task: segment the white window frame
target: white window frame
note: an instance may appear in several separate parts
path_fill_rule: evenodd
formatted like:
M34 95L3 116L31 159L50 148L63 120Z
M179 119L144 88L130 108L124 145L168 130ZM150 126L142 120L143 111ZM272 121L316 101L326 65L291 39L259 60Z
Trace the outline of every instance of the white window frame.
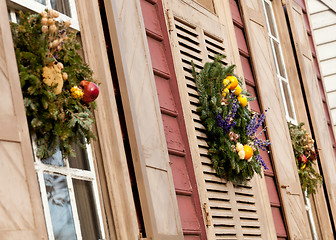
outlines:
M275 64L276 69L281 91L281 95L283 100L283 104L285 109L286 119L296 125L298 124L297 120L296 113L291 92L289 81L287 73L280 40L278 36L279 36L275 19L274 14L272 3L270 0L262 0L262 3L266 21L269 39ZM275 41L279 46L280 63L278 61L273 41ZM285 90L284 92L282 81L286 83L287 85L289 98L290 99L286 99L285 94ZM274 29L276 36L272 35L269 19L268 17L270 17L272 20L274 24ZM287 101L289 100L289 104L293 110L294 119L290 116L289 111L287 107ZM269 4L271 11L271 16L269 16L266 10L265 2ZM279 64L281 64L282 64L285 77L281 76Z
M42 202L46 221L47 229L49 240L55 240L54 235L47 194L45 185L44 174L49 174L62 176L66 177L67 186L70 200L70 204L72 212L72 216L74 221L74 226L77 239L82 239L80 224L72 179L87 181L92 182L92 187L93 195L96 207L99 229L102 239L106 239L105 231L103 222L102 211L100 204L99 192L92 151L91 145L86 143L86 152L88 157L89 167L90 170L86 170L71 168L69 162L68 158L63 159L64 166L62 167L45 164L36 156L36 145L34 140L33 142L33 146L35 162L35 168L37 175L40 188Z
M50 0L45 0L46 4L47 5L44 5L33 0L8 0L8 2L13 4L16 6L25 8L31 10L31 11L39 13L43 11L47 8L48 9L52 9L51 6ZM59 12L59 16L56 20L65 21L70 20L71 22L71 27L79 31L79 24L78 20L76 7L75 0L68 0L69 2L70 7L71 17L67 16L64 14ZM12 21L14 22L14 20L12 17Z
M67 185L70 201L71 210L74 223L75 233L78 240L82 239L80 224L78 213L73 183L72 179L81 180L91 182L92 186L93 198L95 203L97 214L97 219L100 233L103 240L106 239L106 236L100 201L100 193L98 187L97 173L95 167L92 149L90 144L86 144L86 153L88 158L89 168L91 170L86 170L71 168L69 162L68 158L63 159L63 167L45 164L36 156L36 151L37 147L35 142L33 139L33 150L35 162L35 171L36 171L39 184L43 209L47 228L48 238L50 240L55 240L49 206L44 177L44 173L49 174L63 176L66 178ZM21 6L37 12L41 12L47 7L32 0L8 0ZM77 27L78 25L77 13L73 15L72 10L76 11L74 0L69 0L72 18L60 13L59 19L65 21L71 19L72 24L71 27L76 28L72 22L77 22ZM8 11L11 22L17 22L16 12L17 8L8 7ZM46 0L46 3L50 4L50 0ZM73 20L75 16L77 20ZM37 5L42 5L43 7L39 6ZM78 26L76 30L79 30Z

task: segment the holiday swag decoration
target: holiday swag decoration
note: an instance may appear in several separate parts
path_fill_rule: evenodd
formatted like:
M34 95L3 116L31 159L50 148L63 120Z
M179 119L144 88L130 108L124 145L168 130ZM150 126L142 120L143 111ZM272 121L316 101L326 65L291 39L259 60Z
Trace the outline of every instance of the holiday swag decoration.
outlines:
M207 137L207 143L209 147L208 152L217 175L236 184L244 184L253 177L254 173L261 175L261 167L268 169L260 155L260 150L267 151L267 147L271 144L268 140L262 140L257 138L266 130L264 129L257 132L260 129L265 118L265 114L252 113L247 107L247 102L253 100L247 92L242 90L240 81L233 74L234 65L228 66L223 65L221 61L222 56L218 56L213 62L207 62L199 73L197 73L193 64L193 74L199 95L199 104L197 111L204 126Z
M92 112L95 107L94 100L98 97L99 91L97 86L92 78L93 73L78 53L80 45L76 39L76 31L69 28L71 21L63 22L54 21L58 17L58 13L52 10L46 10L39 14L28 14L20 13L19 25L12 23L11 27L23 96L29 126L37 146L36 156L44 160L53 155L57 149L61 150L64 157L74 155L73 144L78 144L84 147L82 139L89 143L95 136L91 130L94 121Z
M317 173L314 168L315 163L317 159L317 151L314 147L314 141L311 137L309 133L307 133L305 128L303 127L304 123L300 123L298 126L289 122L288 124L293 148L300 180L303 192L307 192L308 196L316 191L317 186L322 183L322 176Z

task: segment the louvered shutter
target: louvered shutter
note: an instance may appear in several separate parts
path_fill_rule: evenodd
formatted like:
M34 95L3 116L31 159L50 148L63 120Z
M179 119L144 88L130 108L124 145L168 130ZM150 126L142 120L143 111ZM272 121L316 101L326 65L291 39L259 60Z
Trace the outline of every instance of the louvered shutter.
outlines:
M176 0L169 3L166 7L170 9L168 19L170 26L173 54L184 112L196 172L202 204L205 212L205 220L207 227L207 233L208 239L262 239L263 234L260 224L260 214L262 210L257 208L255 193L255 189L250 183L246 186L240 186L234 187L231 183L217 177L213 168L207 152L206 134L204 128L196 111L198 104L198 95L196 90L196 86L191 73L191 59L199 72L205 62L213 59L216 54L225 54L230 55L230 52L225 49L227 42L224 38L226 36L224 26L219 23L219 19L213 15L207 16L193 7ZM223 59L224 64L228 64L229 60Z
M6 1L0 1L0 84L1 82L0 94L1 98L0 107L0 178L1 185L0 190L0 239L30 239L32 240L46 238L44 219L38 186L34 168L34 164L24 107L14 51L7 11Z
M302 77L303 84L308 104L309 111L313 126L317 131L314 131L317 145L319 150L319 154L325 182L333 216L334 216L334 224L336 220L336 200L334 196L336 196L336 184L334 175L336 171L336 163L334 159L333 149L331 140L329 137L329 132L321 96L315 71L313 59L303 16L302 9L298 4L291 0L286 0L286 7L289 21L295 46L296 53Z
M285 114L281 108L282 104L280 101L280 91L272 56L261 1L249 0L240 1L244 16L245 24L252 57L254 64L256 77L258 81L258 87L261 102L266 106L270 106L271 110L266 119L266 124L268 127L268 136L272 143L272 152L274 165L281 191L280 194L284 209L284 214L286 218L289 235L290 238L306 239L310 239L310 232L309 225L304 205L302 193L299 182L294 156L288 131L287 123L285 118Z

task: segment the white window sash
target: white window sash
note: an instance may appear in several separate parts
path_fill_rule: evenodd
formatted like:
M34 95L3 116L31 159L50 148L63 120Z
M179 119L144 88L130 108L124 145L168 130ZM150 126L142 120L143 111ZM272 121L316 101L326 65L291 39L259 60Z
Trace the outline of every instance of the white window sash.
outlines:
M289 83L286 67L282 50L281 44L279 38L277 37L272 34L269 19L270 18L274 24L275 35L279 36L277 26L275 20L274 13L271 1L267 0L262 0L262 3L265 16L268 33L269 38L273 56L276 69L277 73L278 80L280 85L282 100L283 98L283 104L285 109L286 119L294 124L297 124L296 111L295 111L293 99ZM279 51L280 61L282 62L278 62L278 61L274 44L272 40L279 44ZM286 98L283 87L282 81L286 82L288 85L288 91L289 99ZM287 103L290 103L289 104L293 110L294 119L290 116L288 106L287 108ZM269 4L271 12L271 16L268 16L268 14L266 10L265 2ZM282 64L285 77L281 76L280 73L280 64Z
M51 7L50 0L46 0L46 5L44 5L33 0L8 0L8 1L17 5L28 9L34 12L39 13L45 10L46 9L51 9ZM75 0L69 0L70 11L71 13L71 18L62 13L59 13L59 18L58 16L57 20L65 21L70 20L71 22L71 27L79 31L79 24L78 20L76 7L75 2ZM13 18L12 21L14 22Z

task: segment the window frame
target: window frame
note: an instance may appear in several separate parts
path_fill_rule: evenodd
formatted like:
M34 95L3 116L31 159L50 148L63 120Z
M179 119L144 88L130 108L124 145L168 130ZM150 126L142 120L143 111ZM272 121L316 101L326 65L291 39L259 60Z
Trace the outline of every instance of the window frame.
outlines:
M98 230L101 236L101 240L107 239L108 232L105 228L103 217L103 211L101 203L102 199L101 193L98 186L100 186L97 168L95 164L92 148L90 144L85 143L86 148L85 150L90 170L79 169L70 167L69 158L62 159L64 166L59 166L44 164L36 155L37 146L33 136L31 136L32 147L34 160L34 167L39 186L45 221L47 229L48 239L53 240L55 239L54 234L48 199L44 177L44 173L53 175L64 176L66 179L67 187L70 200L70 204L76 237L78 239L82 239L80 223L73 183L73 179L90 182L92 189L92 195L96 208L97 216L97 224L99 228ZM43 5L33 0L7 0L10 2L19 4L17 5L8 5L9 20L13 22L17 22L17 14L16 10L23 8L39 12L34 4ZM60 13L59 20L67 21L67 19L71 20L71 27L75 28L73 25L73 21L77 22L77 30L79 30L77 15L72 13L73 8L76 12L76 5L71 6L71 2L75 4L75 0L69 0L72 18ZM46 0L46 3L50 5L50 0ZM41 12L46 8L44 7Z
M273 57L276 70L276 74L279 82L282 100L283 100L283 104L285 111L287 121L291 122L296 125L298 124L293 98L291 91L285 62L281 44L279 37L279 34L277 25L274 14L274 11L271 0L261 0L264 13L265 17L265 21L267 26L267 33L269 37L269 40L272 51L272 55ZM273 40L278 44L279 48L280 63L279 64L277 56ZM273 36L269 20L270 18L274 25L273 27L276 36ZM291 117L287 105L289 104L293 110L294 119ZM284 81L287 86L288 94L288 100L286 97L285 91L283 83ZM271 11L271 16L268 15L266 8L266 2L269 6ZM281 75L280 65L282 65L285 77Z
M79 217L78 215L76 199L74 191L73 181L72 179L82 180L86 181L91 182L94 201L96 206L98 224L102 239L106 239L106 235L103 220L102 209L100 204L100 200L98 187L97 174L95 170L94 160L93 155L92 149L90 144L86 144L86 153L88 158L89 166L90 170L85 170L73 168L70 167L69 160L68 158L63 159L64 166L62 167L45 164L36 156L36 149L37 149L35 141L33 141L33 152L35 161L34 165L38 180L41 194L41 196L46 223L48 236L50 240L54 239L54 235L52 222L50 212L44 177L45 173L49 174L62 176L66 177L66 179L72 215L74 223L75 232L78 239L82 239Z
M102 211L99 194L97 176L94 164L94 159L92 153L92 149L90 144L86 144L86 153L88 158L89 166L90 170L84 170L70 167L69 160L68 158L63 159L64 166L62 167L45 164L36 156L36 149L37 149L35 141L33 141L33 151L35 162L34 164L41 193L41 198L43 206L43 211L44 211L47 229L49 239L54 239L54 234L52 222L50 212L44 177L45 173L54 175L63 176L66 178L67 185L70 201L71 211L74 223L74 226L77 239L82 239L82 238L76 200L73 183L73 179L91 182L92 186L93 197L95 202L96 207L98 224L102 239L106 239L105 227L104 227Z

